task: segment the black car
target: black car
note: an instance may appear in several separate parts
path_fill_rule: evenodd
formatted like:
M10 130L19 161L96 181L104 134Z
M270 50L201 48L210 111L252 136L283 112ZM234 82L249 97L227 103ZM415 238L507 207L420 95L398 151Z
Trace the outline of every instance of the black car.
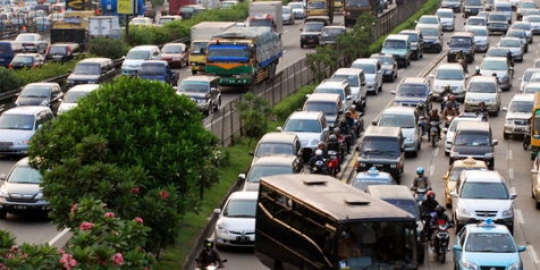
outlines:
M482 9L483 11L483 5L482 0L465 0L462 7L463 15L464 18L468 18L469 16L473 16L478 15L478 14Z
M320 44L320 35L322 30L325 26L323 22L306 22L302 28L301 27L300 43L300 47L303 48L307 45L315 45L315 46Z
M455 32L448 42L447 62L457 62L458 58L458 55L463 54L464 57L467 63L471 63L474 62L474 35L469 32Z
M373 126L369 126L366 130L364 134L362 143L358 150L360 154L357 160L356 172L366 171L375 166L378 170L390 173L399 185L401 179L401 175L403 172L405 157L403 145L404 139L400 127Z
M68 77L66 81L69 88L70 87L80 84L99 84L110 80L116 75L116 71L112 62L111 58L88 58L78 62L74 69Z
M73 59L73 54L72 47L68 44L52 44L50 48L47 55L47 59L50 59L54 61L64 62Z
M410 39L411 43L412 54L412 58L416 60L423 58L424 42L423 33L418 30L403 30L398 34L408 35Z
M52 112L56 114L58 108L60 104L63 94L60 87L58 83L31 83L26 85L18 95L18 97L14 104L17 106L45 106L51 108Z
M207 9L200 5L186 5L181 8L178 15L182 16L183 19L188 19L206 10Z

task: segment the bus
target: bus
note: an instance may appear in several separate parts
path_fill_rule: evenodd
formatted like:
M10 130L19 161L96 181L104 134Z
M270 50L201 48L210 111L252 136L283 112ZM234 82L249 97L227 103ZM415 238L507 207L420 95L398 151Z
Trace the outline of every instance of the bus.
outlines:
M292 269L328 269L343 270L366 269L417 269L419 260L418 249L423 247L417 242L416 220L414 216L407 212L329 176L309 174L287 174L261 178L256 212L255 255L263 264L271 269L287 270Z
M540 92L536 92L534 95L534 99L532 111L532 118L530 132L531 159L531 160L535 160L536 156L540 150Z

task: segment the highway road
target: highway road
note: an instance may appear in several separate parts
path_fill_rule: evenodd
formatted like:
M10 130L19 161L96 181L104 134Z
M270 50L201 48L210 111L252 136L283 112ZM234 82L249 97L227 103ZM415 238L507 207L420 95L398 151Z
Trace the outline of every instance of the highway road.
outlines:
M523 151L520 139L504 140L502 135L505 113L501 111L498 117L490 117L490 122L495 139L499 140L499 145L495 147L496 169L504 176L511 187L516 189L518 196L516 202L515 236L517 245L527 245L527 251L521 254L524 264L524 269L540 269L540 236L537 232L536 226L540 223L540 216L531 197L530 176L531 161L529 151ZM435 149L425 141L422 145L422 149L417 158L407 157L405 164L405 174L401 183L410 187L414 175L415 169L420 166L425 167L431 180L439 202L444 202L444 182L442 178L448 167L448 157L444 156L443 139ZM228 259L226 267L230 269L249 270L268 269L256 259L252 250L225 249L220 251L221 257ZM530 67L535 59L540 56L540 37L536 35L534 43L530 45L530 49L522 63L516 63L512 90L501 93L503 107L507 106L512 96L518 92L521 76L526 68ZM393 83L385 83L383 92L376 96L369 96L364 122L368 125L380 113L381 109L391 104L394 97L390 92L396 88L399 80ZM431 73L430 66L438 64L438 60L442 58L441 63L446 63L446 58L438 54L425 53L423 60L413 61L410 67L399 70L399 79L408 76L417 76ZM446 263L442 264L436 261L433 254L427 252L424 264L419 269L453 269L453 258L450 251ZM469 65L469 70L474 72L474 65L480 65L484 54L476 54L474 63ZM456 30L462 30L464 21L460 14L456 15ZM501 36L490 36L490 43L493 47ZM446 31L444 35L445 42L453 34ZM354 158L347 166L354 166ZM451 209L446 213L451 215Z

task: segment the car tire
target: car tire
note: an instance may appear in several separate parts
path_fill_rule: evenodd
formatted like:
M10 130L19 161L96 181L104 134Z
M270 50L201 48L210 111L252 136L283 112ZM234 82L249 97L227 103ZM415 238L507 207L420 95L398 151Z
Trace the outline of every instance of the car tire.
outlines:
M505 140L509 139L509 136L511 136L507 133L503 132L503 137Z
M300 45L301 48L304 48L305 46L302 42Z
M535 204L535 208L538 210L540 210L540 202L537 201ZM534 195L533 196L534 198Z
M221 99L220 97L215 108L215 111L220 111L221 109Z
M196 75L197 73L197 71L196 70L192 70L192 75Z
M0 211L0 219L6 219L7 216L7 212L5 211Z

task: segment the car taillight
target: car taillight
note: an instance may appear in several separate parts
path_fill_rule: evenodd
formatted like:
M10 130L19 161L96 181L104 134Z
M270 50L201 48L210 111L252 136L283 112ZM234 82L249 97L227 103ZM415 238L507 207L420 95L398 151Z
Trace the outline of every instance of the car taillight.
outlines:
M8 68L13 68L12 64L10 64L9 63Z

